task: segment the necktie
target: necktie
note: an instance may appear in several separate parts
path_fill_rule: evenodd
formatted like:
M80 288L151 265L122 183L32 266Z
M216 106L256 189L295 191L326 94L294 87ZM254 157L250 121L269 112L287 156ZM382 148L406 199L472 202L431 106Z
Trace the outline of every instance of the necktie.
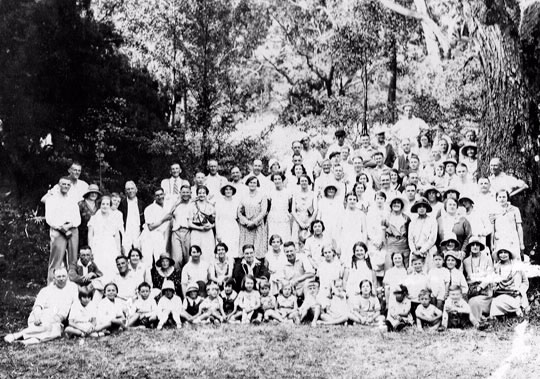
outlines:
M174 178L173 190L173 194L177 195L179 192L179 190L177 182L177 178Z

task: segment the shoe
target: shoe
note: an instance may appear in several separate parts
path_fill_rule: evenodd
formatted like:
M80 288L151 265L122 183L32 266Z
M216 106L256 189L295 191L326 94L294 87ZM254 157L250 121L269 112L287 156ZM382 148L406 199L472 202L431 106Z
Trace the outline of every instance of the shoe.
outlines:
M388 332L392 332L394 329L394 328L391 322L387 320L386 319L385 323Z
M213 321L213 323L214 325L219 326L221 324L220 320L216 319Z
M7 343L13 343L15 340L15 336L12 334L8 334L4 337L4 341Z
M399 332L403 330L406 326L406 324L404 323L399 323L395 328L396 332Z
M443 332L447 329L443 326L439 326L437 329L438 332Z
M257 325L261 324L261 320L258 318L255 319L251 322L255 325Z
M98 338L99 336L100 335L96 332L91 332L89 336L92 338Z

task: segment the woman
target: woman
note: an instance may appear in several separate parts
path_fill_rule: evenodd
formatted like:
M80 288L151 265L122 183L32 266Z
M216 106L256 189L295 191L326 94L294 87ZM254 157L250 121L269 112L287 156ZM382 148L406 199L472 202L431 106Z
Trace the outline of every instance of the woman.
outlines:
M437 230L438 226L435 218L429 217L428 213L432 213L432 209L426 198L421 198L412 205L411 209L411 213L418 216L411 221L408 234L408 240L412 260L412 255L421 256L424 260L425 267L429 270L433 265L433 255L437 250L435 245L437 238Z
M223 243L228 246L228 257L235 258L239 256L239 246L240 230L237 219L237 211L239 203L239 199L235 196L237 191L236 188L229 183L225 183L220 190L222 197L217 199L215 207L216 217L216 237L217 241Z
M477 237L472 237L465 249L466 257L463 262L465 276L469 287L468 296L472 314L477 320L481 320L483 315L488 317L492 300L492 289L489 280L494 274L493 262L491 256L485 249L484 243Z
M233 273L234 259L228 257L228 246L224 243L221 242L216 245L215 250L215 259L213 263L209 265L208 276L208 280L217 283L220 288L223 289L224 284L231 278Z
M529 286L528 280L522 271L518 262L512 258L512 254L511 247L500 244L498 249L495 253L499 261L494 268L495 273L493 294L493 298L490 308L490 318L507 315L514 312L520 318L523 314L523 310L528 308L527 290Z
M404 260L403 264L407 269L408 265L410 252L408 242L408 230L410 219L403 211L405 203L403 199L399 196L394 198L390 202L390 213L382 220L382 226L385 233L385 243L387 252L385 262L385 271L389 270L392 266L392 260L391 256L396 252L400 252Z
M90 220L88 224L88 243L92 250L94 257L94 262L100 269L103 273L105 283L113 277L117 273L115 258L121 254L121 241L120 234L123 227L121 221L114 214L111 209L111 198L108 196L103 196L101 200L100 209Z
M338 237L338 226L342 216L343 210L343 200L337 196L337 187L333 184L329 184L323 189L324 196L318 200L316 219L323 222L325 231L325 236L331 239L334 239Z
M368 254L368 249L366 244L362 242L356 242L353 247L353 254L350 263L345 265L344 279L346 291L349 297L350 298L360 293L360 283L364 280L368 280L372 285L373 295L376 295L377 281L375 273L372 269L371 263Z
M441 241L450 233L454 233L461 246L466 246L468 243L472 233L470 224L465 217L462 216L457 213L458 207L458 201L452 197L447 197L444 203L444 211L441 212L441 215L438 219L438 240Z
M284 253L282 248L283 242L280 236L276 234L271 235L269 242L270 248L267 253L265 257L266 264L271 277L270 283L271 285L271 295L278 295L280 287L277 274L281 272L284 268L287 263L287 259Z
M291 169L292 178L289 180L290 186L290 190L294 190L298 188L300 185L300 177L303 175L307 175L307 171L304 166L305 165L299 164L294 164ZM311 178L310 181L311 183Z
M373 198L375 193L373 185L373 182L368 175L364 172L363 172L357 176L356 181L356 182L364 184L366 188L366 192L367 196Z
M478 162L477 157L477 153L478 149L476 143L467 143L461 148L460 153L460 162L466 165L468 169L469 174L476 180L477 174Z
M340 258L341 262L347 265L351 261L353 253L353 248L357 242L367 242L367 229L365 213L357 207L358 199L354 193L349 193L346 197L346 207L344 212L343 212L338 233L339 236L337 240L341 251Z
M290 193L285 189L284 184L285 176L281 173L271 174L270 180L274 183L275 188L269 193L270 208L268 214L268 235L278 235L285 241L291 240L291 220L289 211Z
M496 200L500 208L492 213L495 215L490 217L493 221L492 246L495 252L503 242L512 255L511 259L521 261L521 253L524 249L522 222L521 214L519 209L509 203L509 193L505 190L499 190L496 194Z
M264 258L258 260L255 256L254 246L250 244L247 244L242 247L243 257L236 259L233 269L233 276L235 283L234 288L238 293L242 288L242 284L243 280L246 275L252 275L256 280L258 282L262 280L270 280L271 276Z
M435 187L427 187L424 192L424 196L427 200L432 210L432 214L435 215L435 219L439 217L443 208L443 203L441 202L442 196L441 192Z
M129 268L132 274L136 279L137 286L142 283L147 282L152 288L152 279L150 270L142 261L143 256L140 250L136 248L133 248L128 252Z
M385 234L381 224L386 216L386 196L384 192L380 191L375 194L374 200L375 198L374 204L369 210L366 219L370 221L367 224L367 235L368 241L367 243L370 260L372 267L377 277L378 285L382 285L382 280L384 276L384 268L386 256L386 252L384 247L385 239Z
M292 238L294 242L298 242L300 232L307 231L317 212L314 194L310 187L311 181L307 175L300 175L299 180L300 190L295 192L292 197L292 207L291 212L293 220L292 233Z
M195 282L199 288L199 296L206 297L206 284L208 280L209 263L201 259L202 251L200 247L196 245L191 245L189 252L190 258L186 265L182 268L181 281L182 293L186 296L188 287Z
M358 201L356 205L358 209L359 209L366 214L367 214L372 198L368 197L368 194L366 193L367 189L366 185L362 183L357 183L353 186L353 190L352 192L357 196L358 200Z
M161 293L161 289L165 280L171 280L174 284L176 294L179 296L181 295L182 284L181 279L181 275L179 270L175 268L175 261L166 253L162 253L154 266L151 271L151 278L153 285L153 294L155 298Z
M99 187L95 184L90 184L87 191L83 196L83 200L78 203L81 219L81 223L78 228L79 232L79 246L84 246L88 245L88 223L90 219L97 211L99 207L98 204L99 199L103 194L99 191Z
M214 261L214 256L215 242L213 229L215 224L216 216L216 212L214 207L208 200L209 189L205 186L198 186L196 190L197 197L192 204L192 206L188 223L191 233L191 244L199 246L202 250L202 259L207 262L210 263Z
M258 179L254 176L250 176L245 182L248 187L248 192L246 196L241 199L238 207L237 214L240 226L240 247L250 244L255 247L256 256L263 258L267 251L268 233L268 229L266 221L266 217L268 210L268 201L266 196L259 191L260 183Z
M304 247L304 251L307 256L317 264L322 258L320 254L324 246L332 246L335 250L336 246L336 242L327 232L324 222L321 220L313 220L310 226L310 230L311 236L306 239Z
M390 175L390 189L398 192L402 192L404 189L401 182L401 178L399 176L399 170L392 168L389 173Z
M432 153L432 141L428 131L423 131L418 138L419 147L418 150L418 156L420 160L420 166L422 170L430 166L430 161L432 156L431 151Z

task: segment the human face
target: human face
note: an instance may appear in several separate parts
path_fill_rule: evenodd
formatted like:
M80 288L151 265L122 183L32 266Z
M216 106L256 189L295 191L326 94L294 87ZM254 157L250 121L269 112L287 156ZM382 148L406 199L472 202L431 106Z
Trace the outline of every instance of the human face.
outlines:
M355 157L353 160L353 167L355 171L355 172L360 173L363 169L363 162L361 158Z
M196 263L199 262L201 256L201 252L200 252L194 248L192 248L190 252L191 260Z
M108 300L113 301L114 301L117 295L117 290L115 286L113 285L108 285L105 290L105 295Z
M417 170L419 166L419 160L414 157L411 157L409 167L410 165L410 170Z
M293 157L292 161L294 165L301 165L303 163L303 159L301 155L297 155L293 156Z
M217 285L212 285L208 288L207 292L210 299L214 299L217 298L219 292L218 287Z
M121 275L127 273L128 269L128 264L127 259L118 259L116 262L116 264L118 271Z
M425 148L428 147L429 147L429 139L425 135L420 138L420 142L421 146Z
M454 250L456 249L456 245L455 242L451 241L449 241L446 246L448 250Z
M438 177L442 177L444 174L444 167L442 165L438 165L435 169L436 174Z
M140 296L145 300L148 299L148 298L150 294L150 289L147 287L141 287L141 289L139 291Z
M406 193L408 200L414 200L414 199L416 195L416 189L412 186L407 186L406 189Z
M61 179L59 182L60 191L62 195L66 195L69 191L71 187L71 183L69 180L65 179Z
M130 263L131 263L133 267L137 267L137 266L140 262L140 256L138 252L137 251L133 251L130 255Z
M302 149L302 143L295 141L292 145L293 154L300 154Z
M80 302L83 307L85 307L89 304L92 299L90 296L86 295L80 297Z
M500 160L496 159L492 159L490 162L490 173L496 176L501 173L501 167Z
M374 154L373 158L375 162L378 167L382 167L383 163L383 156L379 154L375 155Z
M85 266L89 264L91 262L92 258L92 253L90 249L82 249L84 250L80 250L80 257L81 263Z
M445 139L441 139L439 142L439 150L444 153L446 153L448 149L448 143Z
M356 188L356 192L355 190L356 195L360 197L365 193L365 189L364 185L357 185Z
M205 201L207 197L207 194L205 189L203 188L201 188L197 190L197 199L200 201Z
M258 160L255 160L253 163L253 172L255 175L259 175L262 171L263 166L262 161Z
M403 293L398 293L394 294L395 297L397 302L401 303L404 299L404 297L405 297Z
M289 285L287 285L282 288L282 292L283 296L287 298L287 297L291 296L292 292L292 287Z
M136 198L135 197L137 193L137 188L134 183L130 183L132 182L125 184L125 190L126 196L130 199Z
M465 177L467 173L467 169L463 166L458 166L456 170L456 174L461 178L465 178Z
M456 166L452 163L447 163L445 166L445 172L450 175L451 175L455 174Z
M282 243L280 238L275 237L272 239L271 246L273 250L273 251L278 252L281 250L281 245Z
M375 196L375 201L377 206L382 207L384 204L386 200L385 201L384 197L380 196Z
M318 294L319 290L319 284L316 282L310 282L307 286L308 293L313 296L315 296Z
M275 162L277 163L273 163L271 167L270 166L271 173L277 173L279 172L281 168L279 163Z
M381 187L381 188L386 189L388 189L390 186L390 176L388 175L381 175L380 179Z
M232 293L233 289L232 285L229 284L224 286L224 290L225 294L230 295Z
M418 205L417 212L419 216L425 216L427 213L427 209L424 205L420 205L419 207Z
M496 199L498 203L502 205L506 205L508 202L508 197L506 193L507 192L499 192L497 195Z
M470 246L470 250L472 254L477 255L480 253L481 249L481 248L480 244L476 243L474 243Z
M431 302L431 300L429 296L425 295L421 295L419 298L419 300L422 306L426 308L428 308Z
M57 269L54 274L53 282L57 288L61 289L65 287L68 279L67 272L65 269L61 268L62 269Z
M283 188L283 180L281 176L280 175L276 175L273 177L273 181L276 188L277 189L279 190Z
M406 140L402 142L402 147L403 151L407 154L410 153L411 150L410 141Z
M433 203L437 201L437 196L436 192L433 191L429 191L427 195L428 201L431 203Z
M341 280L337 280L334 285L334 291L335 293L339 293L343 291L343 282Z
M471 147L466 149L466 153L467 157L472 158L474 158L476 154L474 148Z
M395 254L392 259L393 263L395 267L402 267L403 265L403 258L401 254Z
M366 174L361 174L358 178L358 182L361 183L363 183L367 188L368 186L369 180Z
M246 279L244 285L245 289L247 292L251 292L254 288L254 284L253 280L250 279Z
M313 225L313 234L317 236L318 236L322 235L323 231L322 223L318 222Z
M399 177L397 173L393 171L391 171L390 174L390 182L394 184L398 182Z
M383 144L385 141L385 133L380 133L378 134L377 135L377 139L379 144Z
M110 211L111 205L111 199L107 197L103 197L101 201L100 210L104 213Z
M198 295L198 291L196 290L192 290L187 293L187 296L192 299L196 299Z
M240 180L241 178L241 173L239 169L235 167L231 171L231 177L234 182L236 182Z
M189 201L191 197L191 190L188 188L182 188L180 193L182 201L185 202Z
M295 249L294 246L288 246L284 248L284 252L286 257L288 261L292 263L295 261L296 255Z
M334 251L330 248L324 248L322 252L324 257L327 262L329 262L333 261L334 255Z
M434 256L433 258L434 266L437 268L442 268L443 266L444 261L442 257L440 256Z
M69 176L73 179L76 180L78 180L80 176L82 171L82 167L78 165L74 164L68 169Z
M418 273L422 272L423 268L423 262L420 260L414 260L416 261L412 262L413 270Z
M372 291L370 283L366 281L367 282L363 282L360 288L360 290L361 294L365 297L369 297L370 296Z
M163 190L159 190L155 192L154 197L155 201L158 205L163 206L164 202L165 195L164 194Z
M322 164L322 169L325 174L329 174L331 170L332 165L330 161L324 161Z
M197 173L194 180L196 185L199 186L203 185L205 181L205 175L202 173Z
M394 213L399 213L402 209L402 205L400 201L393 201L391 204L391 208Z
M227 187L224 191L225 197L229 198L233 196L233 190L229 187Z
M419 180L418 173L414 172L410 172L412 173L409 173L409 182L414 184L417 185L418 185Z
M364 148L368 148L370 143L369 138L368 136L362 136L360 139L360 143Z
M459 301L462 297L462 295L461 290L452 290L454 291L449 291L449 296L452 301L455 302Z
M509 260L510 257L508 252L505 250L503 250L498 253L499 260L502 262L505 262Z
M111 209L115 210L119 208L118 207L121 201L121 198L118 196L112 196L111 199Z
M356 197L357 196L349 195L347 198L347 205L349 209L355 209L358 201Z
M412 118L413 112L412 113L412 108L411 106L408 106L404 107L404 114L407 119L408 119Z
M486 178L481 178L480 180L479 178L478 184L480 188L480 192L484 194L488 193L490 189L490 183L488 179Z
M223 246L218 246L217 248L217 252L216 252L218 259L220 262L224 262L225 261L227 252Z
M171 176L175 178L179 177L180 173L181 173L181 169L179 164L173 164L172 166L171 164L170 170Z
M172 299L174 295L174 291L171 289L167 289L163 291L165 297L169 299Z
M454 269L456 267L456 263L457 263L455 258L451 256L450 256L446 258L446 265L448 269Z
M308 150L310 147L310 139L308 137L304 137L301 141L302 145L304 150Z
M337 141L339 146L343 146L344 145L345 137L346 136L339 136L338 138L337 136Z
M447 201L446 208L447 213L451 214L449 215L453 215L456 213L457 209L457 202L452 198L451 200L450 197Z
M218 162L213 160L208 162L208 169L210 174L213 175L217 174L218 168Z
M270 288L266 286L260 288L260 292L261 296L265 296L264 297L269 295Z
M93 201L94 201L98 198L98 194L96 193L90 193L88 196L88 200Z
M304 190L308 189L309 183L308 179L305 177L301 177L299 181L300 187Z
M334 168L335 179L336 178L338 180L342 179L344 175L343 170L344 169L340 166L338 166Z
M254 253L254 249L250 248L248 248L243 252L243 256L245 260L248 264L252 264L253 263L255 258Z
M363 247L359 245L355 247L354 254L357 259L361 260L365 260L366 254L366 253Z
M257 179L254 178L248 182L248 187L251 192L253 192L257 190Z
M347 161L350 153L348 148L346 147L347 148L343 148L340 153L342 162L343 161Z
M303 170L301 165L295 165L294 168L294 174L297 178L298 177L304 173L304 170Z

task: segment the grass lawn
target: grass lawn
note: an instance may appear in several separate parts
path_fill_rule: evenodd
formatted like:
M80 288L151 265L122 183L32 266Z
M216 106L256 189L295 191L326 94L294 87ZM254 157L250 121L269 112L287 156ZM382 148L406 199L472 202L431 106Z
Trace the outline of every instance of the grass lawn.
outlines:
M181 330L152 331L136 330L95 340L61 340L35 346L10 345L0 342L0 378L15 378L131 378L177 377L188 378L295 378L299 377L328 378L488 378L512 352L515 321L486 332L468 331L449 331L442 333L421 333L411 329L401 333L382 333L372 328L338 326L334 327L323 326L312 328L308 326L278 325L248 326L235 325L186 327ZM0 318L2 335L22 327L33 301L34 288L14 288L4 281L1 301ZM509 362L510 368L504 374L503 378L531 378L540 376L538 367L540 339L535 326L528 326L526 339L523 343L526 350Z

